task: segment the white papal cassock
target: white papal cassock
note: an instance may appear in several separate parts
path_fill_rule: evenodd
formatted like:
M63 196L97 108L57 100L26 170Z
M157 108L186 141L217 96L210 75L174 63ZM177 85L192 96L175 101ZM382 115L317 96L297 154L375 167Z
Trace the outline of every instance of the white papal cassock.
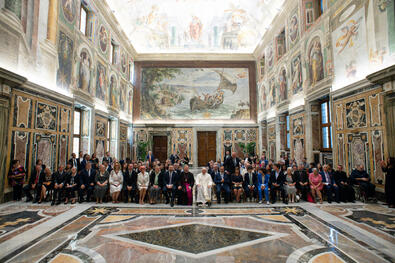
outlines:
M206 203L207 202L211 202L211 191L212 191L211 187L213 184L213 182L210 174L206 172L205 174L201 173L197 175L195 184L201 186L197 186L197 198L196 202ZM210 189L209 187L210 185Z

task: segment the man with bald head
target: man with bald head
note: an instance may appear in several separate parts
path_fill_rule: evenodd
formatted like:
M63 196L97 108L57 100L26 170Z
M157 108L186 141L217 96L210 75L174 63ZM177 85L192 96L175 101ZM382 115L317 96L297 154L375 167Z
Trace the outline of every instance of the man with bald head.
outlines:
M197 200L196 200L198 204L207 204L210 208L211 204L211 193L213 182L210 174L208 173L206 168L202 168L202 172L201 173L197 175L196 179L197 193Z

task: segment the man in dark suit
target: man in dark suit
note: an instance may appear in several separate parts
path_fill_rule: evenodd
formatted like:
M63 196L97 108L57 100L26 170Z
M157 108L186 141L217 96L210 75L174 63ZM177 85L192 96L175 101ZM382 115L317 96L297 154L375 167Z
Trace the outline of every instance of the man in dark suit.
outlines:
M53 197L51 205L55 205L55 201L57 198L56 205L59 205L61 202L62 195L64 188L64 183L66 178L66 174L64 171L64 165L62 164L60 164L58 168L58 171L53 175L54 181L54 190Z
M113 160L111 156L109 151L107 151L105 156L103 157L103 161L107 161L108 165L108 166L112 167Z
M328 165L325 164L323 167L323 171L319 173L322 177L322 182L324 186L325 192L326 190L327 200L329 204L330 202L331 204L333 196L332 198L333 192L335 195L335 200L338 204L340 202L339 197L339 188L334 179L332 173L331 174L328 170Z
M124 202L127 203L130 196L132 203L135 198L136 203L138 202L137 197L136 199L137 189L137 174L138 174L133 168L133 164L129 164L127 170L123 174L123 182Z
M273 205L276 201L277 191L281 191L281 197L283 198L283 202L288 205L288 201L286 200L285 191L283 186L285 181L285 177L284 173L280 169L280 164L274 164L273 166L273 170L271 173L269 181L270 189L270 197L272 201Z
M169 167L169 171L166 172L163 178L163 191L166 198L166 204L170 203L171 207L175 206L174 205L175 193L177 188L179 177L178 178L178 173L174 171L174 167L175 166L171 165Z
M296 187L300 193L303 200L307 201L307 194L310 189L309 184L309 179L305 168L304 167L303 163L302 163L298 165L298 170L295 171L294 174L296 178Z
M257 174L254 172L253 171L252 166L248 166L247 169L247 173L245 173L244 178L244 184L243 186L245 193L246 198L249 198L251 202L254 196L256 196L257 188L256 190L257 180Z
M216 184L216 188L217 202L219 205L221 202L221 191L224 190L225 192L225 203L228 203L230 199L230 190L231 178L229 174L225 173L225 171L224 166L221 166L219 170L220 171L215 174L214 183Z
M74 167L78 169L79 168L81 164L80 165L80 161L77 157L76 159L76 154L74 153L72 153L71 159L69 159L68 163L71 164L72 169Z
M240 164L241 160L237 157L236 152L232 152L232 153L231 157L226 159L224 164L226 172L231 175L234 174L235 170L236 167L240 167Z
M349 201L350 202L355 202L355 193L353 188L350 183L348 178L346 172L343 171L343 167L342 165L338 165L337 170L334 172L333 177L335 181L339 188L340 201L345 202Z
M149 186L149 190L150 204L152 204L156 203L159 199L160 189L162 189L163 185L163 176L164 172L159 168L161 168L160 165L156 165L154 169L154 170L151 171L150 175Z
M26 202L29 202L33 200L33 204L34 203L38 202L41 190L41 186L39 183L40 176L43 171L42 166L43 165L37 164L35 167L34 171L33 171L31 176L27 185L23 188L26 196L27 197ZM34 192L34 200L30 191L33 190Z
M81 204L84 200L83 197L85 191L87 194L87 201L90 202L90 199L93 193L94 187L94 183L96 174L96 170L92 169L91 164L90 162L87 162L85 168L81 173L80 179L79 182L79 201Z
M360 185L362 191L366 196L366 198L373 197L374 199L375 195L375 185L371 183L371 179L369 175L364 168L364 164L359 164L361 165L357 165L356 169L353 170L350 176L351 183L354 185Z

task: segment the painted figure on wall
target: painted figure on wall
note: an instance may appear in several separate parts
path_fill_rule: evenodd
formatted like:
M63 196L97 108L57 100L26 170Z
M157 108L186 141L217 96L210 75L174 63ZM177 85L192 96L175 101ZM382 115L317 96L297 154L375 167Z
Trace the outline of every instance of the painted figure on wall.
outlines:
M191 40L195 41L199 41L200 37L201 37L202 31L203 26L199 18L195 16L193 16L192 20L189 25L189 33Z
M292 84L291 89L293 94L296 94L300 92L303 88L303 78L302 74L301 57L302 56L298 55L291 61L291 66Z
M96 91L96 97L104 101L105 101L106 97L106 86L107 76L106 69L102 63L98 62L97 67L97 72Z
M269 106L272 107L276 104L276 86L274 78L270 80L269 85Z
M131 115L133 111L133 91L131 90L129 91L128 102L128 111L129 115Z
M125 108L126 92L126 88L124 83L121 83L120 92L120 107L121 111L126 111Z
M299 29L299 22L297 14L295 14L291 17L289 27L289 37L291 42L294 43L298 39Z
M91 92L90 86L91 78L91 62L92 64L91 58L89 52L85 49L83 49L80 54L79 73L79 83L78 87L83 90L86 91Z
M127 60L128 62L127 54L123 51L121 55L121 70L123 74L126 74L127 72L127 66L128 68Z
M71 0L62 0L62 8L64 16L68 21L68 22L72 23L74 21L75 13L75 2L77 1Z
M273 65L274 58L274 54L272 45L271 45L266 48L265 55L267 63L267 67L270 69Z
M279 86L280 90L280 100L282 101L287 100L287 95L288 91L287 84L287 80L286 71L284 67L280 72L278 79Z
M107 51L108 41L108 34L106 29L102 24L99 31L99 43L101 51L104 53Z
M319 37L315 37L312 41L310 45L309 52L309 63L310 81L312 86L313 86L318 82L324 78L324 74L323 59L322 51L321 42Z
M74 47L73 42L67 35L62 32L59 32L59 36L58 55L59 68L57 72L57 86L64 89L69 89L72 82L73 48Z
M338 48L337 54L338 54L342 53L347 46L351 48L352 47L354 46L354 39L358 36L359 28L362 18L357 19L359 20L355 20L353 19L349 20L347 24L342 27L341 30L343 34L338 38L336 40L336 48Z
M110 105L114 107L118 107L118 90L116 77L113 74L110 78L110 88L109 86L110 94Z
M266 92L266 86L263 84L262 83L260 90L260 110L261 112L265 110L266 110L267 105L266 104L267 97Z

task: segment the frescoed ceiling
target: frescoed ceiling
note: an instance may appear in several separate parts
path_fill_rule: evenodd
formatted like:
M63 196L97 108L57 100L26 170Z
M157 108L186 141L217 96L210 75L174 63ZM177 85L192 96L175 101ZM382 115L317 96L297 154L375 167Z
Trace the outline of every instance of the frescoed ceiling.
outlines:
M252 53L257 46L276 15L281 10L284 0L106 0L108 5L112 10L131 42L137 53Z

